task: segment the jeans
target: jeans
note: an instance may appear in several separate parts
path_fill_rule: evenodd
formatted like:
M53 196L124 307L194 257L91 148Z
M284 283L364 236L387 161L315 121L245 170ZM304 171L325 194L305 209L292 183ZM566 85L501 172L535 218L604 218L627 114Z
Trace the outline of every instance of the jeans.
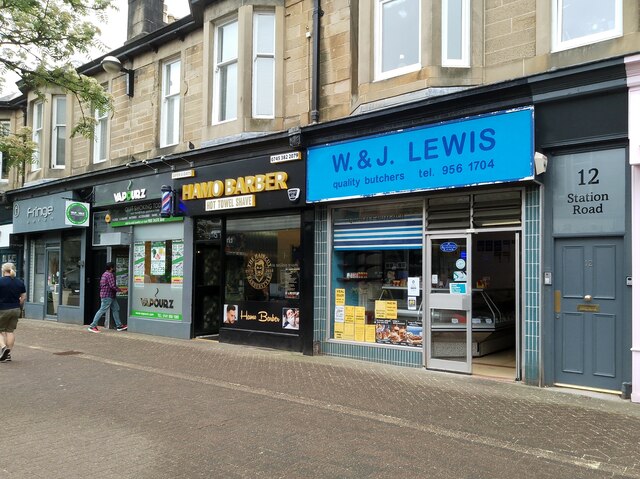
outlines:
M120 309L118 304L115 298L106 297L108 298L101 298L101 305L99 309L96 313L90 327L97 327L99 321L102 315L106 313L107 309L111 308L111 312L117 328L121 327L122 325L119 314Z

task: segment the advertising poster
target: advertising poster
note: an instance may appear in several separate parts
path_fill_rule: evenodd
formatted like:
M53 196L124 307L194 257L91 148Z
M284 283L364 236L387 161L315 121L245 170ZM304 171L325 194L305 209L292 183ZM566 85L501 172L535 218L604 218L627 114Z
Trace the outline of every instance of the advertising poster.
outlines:
M288 301L275 301L247 301L225 304L222 313L222 326L225 328L236 328L251 331L265 331L281 333L285 332L293 334L297 334L299 329L300 315L299 308L292 306Z
M337 323L343 323L345 319L345 307L343 306L335 306L335 313L334 315L336 324Z
M166 264L166 245L165 241L158 241L152 242L151 249L151 275L156 276L161 276L165 274Z
M344 306L345 304L345 289L343 288L339 288L335 289L335 305L338 306Z
M283 329L288 329L299 330L299 308L282 308L282 325Z
M171 285L181 287L184 281L184 242L179 240L174 240L172 243L172 262L171 281Z
M127 296L128 294L129 271L128 264L128 257L124 256L117 256L115 263L116 263L115 267L116 285L120 290L117 294L117 296Z
M406 344L409 346L422 347L423 343L423 329L421 321L409 321L406 328Z
M134 286L144 286L145 256L145 246L144 242L135 242L133 250L134 262L133 268L134 280Z
M375 326L376 330L375 335L375 343L383 343L388 344L390 341L389 336L391 332L391 321L386 319L375 319Z
M369 324L365 325L365 342L369 342L374 343L376 342L376 327L377 326Z

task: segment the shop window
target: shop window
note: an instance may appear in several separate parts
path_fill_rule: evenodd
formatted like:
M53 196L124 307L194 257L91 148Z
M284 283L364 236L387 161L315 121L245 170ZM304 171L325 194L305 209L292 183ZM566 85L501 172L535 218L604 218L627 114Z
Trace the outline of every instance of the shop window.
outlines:
M66 126L67 104L66 96L59 95L53 97L52 101L53 105L51 133L51 168L64 168L66 161Z
M30 242L29 277L28 300L34 303L44 303L45 299L45 242L41 238Z
M42 140L43 142L43 110L44 104L42 101L34 102L32 113L33 113L32 124L32 139L36 146L33 155L33 160L31 164L31 170L34 171L41 169Z
M61 304L65 306L79 306L81 293L81 234L74 233L65 236L62 244L62 258L61 287L62 295Z
M470 0L443 0L442 7L442 65L449 67L469 67L470 47Z
M381 80L418 70L420 66L420 0L377 0L375 6L375 80Z
M223 319L224 326L248 329L266 330L276 332L299 329L300 269L301 265L300 232L300 217L296 216L286 216L229 220L226 229L225 264L225 313Z
M143 318L177 321L183 320L182 299L182 288L184 281L183 269L184 265L184 241L180 239L166 240L159 239L143 241L134 240L133 255L133 283L131 316Z
M390 205L383 205L335 209L332 214L333 234L333 249L331 265L331 292L332 308L331 335L333 339L414 347L422 347L421 285L422 277L423 212L421 203L395 203Z
M180 99L180 60L175 60L163 64L162 85L161 132L160 147L164 147L177 144L179 140Z
M214 113L213 122L217 123L232 120L237 117L238 88L238 19L216 26L214 50L214 90L215 94L214 99Z
M553 0L553 28L554 50L558 51L598 42L622 35L622 0Z

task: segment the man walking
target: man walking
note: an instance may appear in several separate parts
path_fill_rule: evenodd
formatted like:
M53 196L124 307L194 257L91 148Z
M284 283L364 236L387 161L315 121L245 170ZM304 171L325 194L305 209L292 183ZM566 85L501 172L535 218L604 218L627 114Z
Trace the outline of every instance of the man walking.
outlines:
M100 291L101 305L94 317L92 322L88 328L88 330L95 333L99 333L98 323L102 315L110 308L115 322L117 331L123 331L127 330L127 326L121 323L119 315L120 308L116 300L116 293L120 291L116 284L113 262L108 262L104 273L102 274L100 282Z
M0 362L11 361L11 350L15 343L15 331L21 311L26 298L26 289L24 284L21 280L16 278L15 265L12 263L6 263L1 266L0 289Z

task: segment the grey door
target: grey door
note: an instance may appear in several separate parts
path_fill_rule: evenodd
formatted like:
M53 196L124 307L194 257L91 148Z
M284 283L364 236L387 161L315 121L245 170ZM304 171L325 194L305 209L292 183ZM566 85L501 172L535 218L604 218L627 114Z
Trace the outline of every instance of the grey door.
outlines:
M557 240L555 248L556 273L555 302L555 383L614 391L621 391L622 306L622 296L624 276L622 278L623 242L622 238L575 238Z

